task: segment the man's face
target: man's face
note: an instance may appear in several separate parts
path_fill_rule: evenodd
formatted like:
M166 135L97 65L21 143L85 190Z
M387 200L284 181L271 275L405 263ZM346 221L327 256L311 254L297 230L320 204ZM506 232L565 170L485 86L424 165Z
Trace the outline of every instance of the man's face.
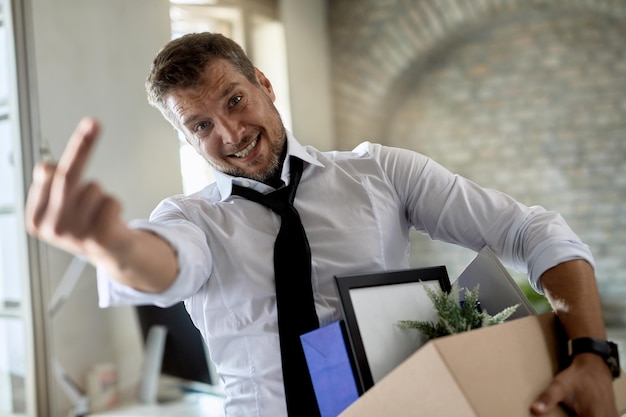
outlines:
M280 175L281 157L286 138L285 130L279 115L273 103L275 96L270 82L258 69L255 74L260 85L255 85L239 72L225 59L218 59L205 69L201 85L197 88L174 90L167 99L167 105L176 116L181 130L189 143L216 169L231 175L251 178L259 181L266 182L276 175Z

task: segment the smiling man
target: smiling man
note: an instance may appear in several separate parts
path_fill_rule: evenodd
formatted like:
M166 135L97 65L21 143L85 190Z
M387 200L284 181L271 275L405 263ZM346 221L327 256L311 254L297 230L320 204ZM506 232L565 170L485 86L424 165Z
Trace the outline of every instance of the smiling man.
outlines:
M556 311L570 339L594 340L602 346L606 337L590 252L559 215L539 207L528 207L499 192L483 188L452 173L424 155L365 142L351 152L322 152L299 143L284 127L273 103L275 96L270 81L255 68L238 45L219 34L190 34L168 43L157 56L146 84L149 100L214 168L216 181L195 194L174 196L161 202L148 219L125 224L120 217L121 204L93 182L83 181L82 174L100 127L89 117L80 122L58 164L38 164L26 206L26 225L30 234L75 254L84 256L97 266L101 306L151 303L165 307L182 300L206 341L227 393L225 408L227 416L319 416L315 404L300 402L300 394L311 389L308 376L288 380L281 358L302 353L283 346L275 282L281 263L274 264L275 243L283 216L232 191L246 188L264 195L288 190L307 237L310 257L305 273L290 278L307 284L316 325L325 325L340 319L340 308L332 276L409 268L409 230L413 228L434 238L478 251L487 244L506 264L528 272L531 284L561 306ZM583 417L616 417L611 373L600 354L583 352L573 357L572 364L555 379L529 408L536 416L548 413L561 403ZM281 299L293 304L308 304L289 290Z
M164 104L174 123L183 133L191 145L217 170L233 176L250 178L262 182L276 181L280 175L280 167L286 136L285 129L273 103L275 96L269 80L256 68L250 79L235 70L227 59L218 59L206 68L200 76L201 86L179 89L168 94Z

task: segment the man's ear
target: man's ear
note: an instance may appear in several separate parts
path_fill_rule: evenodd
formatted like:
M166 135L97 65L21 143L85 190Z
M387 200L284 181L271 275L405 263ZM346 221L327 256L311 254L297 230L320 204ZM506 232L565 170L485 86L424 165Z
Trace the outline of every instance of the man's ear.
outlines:
M275 94L271 83L268 78L264 75L262 71L255 67L255 72L256 78L262 90L266 92L266 93L271 99L273 103L275 100Z

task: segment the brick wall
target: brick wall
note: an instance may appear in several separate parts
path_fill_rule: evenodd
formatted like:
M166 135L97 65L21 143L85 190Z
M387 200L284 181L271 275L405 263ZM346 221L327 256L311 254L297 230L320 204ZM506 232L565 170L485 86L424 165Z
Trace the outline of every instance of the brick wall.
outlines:
M562 213L574 230L589 244L597 260L597 273L608 320L626 320L623 310L614 313L613 306L626 303L626 286L626 1L517 1L465 0L461 1L333 0L329 5L337 131L340 148L348 149L365 139L422 151L452 170L488 187L499 189L530 205L539 204ZM413 264L418 265L447 264L454 278L474 254L414 235Z

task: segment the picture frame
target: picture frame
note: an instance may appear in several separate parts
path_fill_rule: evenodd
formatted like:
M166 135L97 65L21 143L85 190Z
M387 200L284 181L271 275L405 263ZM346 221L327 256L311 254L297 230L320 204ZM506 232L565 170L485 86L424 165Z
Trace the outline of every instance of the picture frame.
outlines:
M395 324L400 320L437 321L437 313L424 288L441 289L448 292L452 289L445 265L429 267L361 274L335 276L335 284L338 291L348 338L348 343L354 359L357 383L360 396L426 342L425 337L415 330L401 328Z

